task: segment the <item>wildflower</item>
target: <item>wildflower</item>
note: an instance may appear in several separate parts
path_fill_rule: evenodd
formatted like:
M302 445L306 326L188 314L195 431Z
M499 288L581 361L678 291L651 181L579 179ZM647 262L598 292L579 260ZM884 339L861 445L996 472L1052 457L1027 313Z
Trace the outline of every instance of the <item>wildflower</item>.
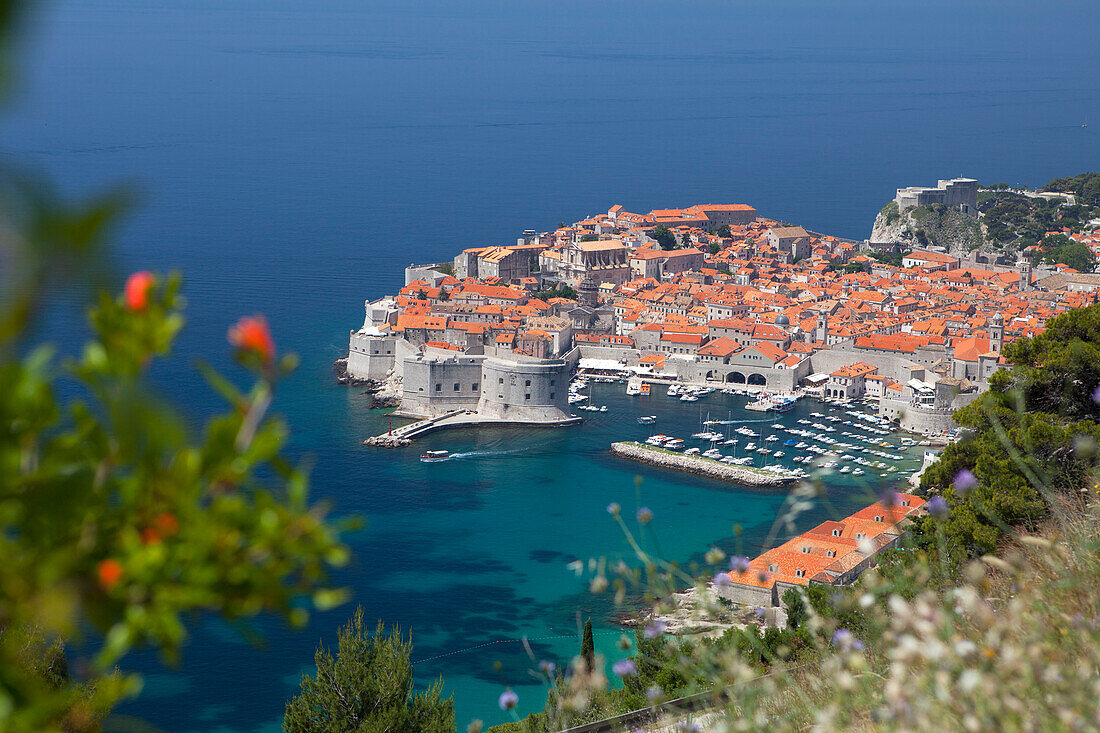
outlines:
M839 628L834 634L832 640L834 645L844 651L863 651L865 645L846 628Z
M642 524L647 524L653 519L653 513L648 507L640 507L637 512L637 520Z
M974 474L969 469L962 469L955 476L953 482L954 489L959 496L964 496L977 486L978 482Z
M879 500L887 508L895 506L898 502L898 497L896 492L891 487L885 487L879 491Z
M607 512L612 515L616 516L620 513L621 507L617 502L613 502L607 505Z
M556 669L556 665L552 662L544 660L539 662L539 668L542 673L548 676L552 675Z
M757 607L754 611L754 613L758 619L763 619L766 613L765 609L761 607Z
M148 305L148 294L155 284L155 278L153 274L147 271L139 271L130 275L125 285L124 297L127 308L134 312L144 311Z
M518 705L518 695L513 691L507 688L500 696L498 701L499 707L503 710L512 710Z
M120 562L112 558L108 558L100 562L97 567L98 582L104 590L109 590L118 583L123 574L123 568Z
M736 556L731 558L730 563L731 570L741 574L747 572L750 566L749 558L745 556Z
M155 529L151 527L147 527L142 530L141 533L142 542L147 545L159 543L161 539L159 532Z
M731 585L731 581L728 574L723 572L716 574L713 581L715 586L721 587L725 587Z
M653 685L646 689L646 696L649 701L653 702L659 699L665 694L661 686Z
M228 333L228 339L231 344L242 351L256 354L264 364L269 364L274 357L275 347L265 318L261 316L241 317L235 326L231 327Z
M630 659L623 659L615 662L612 667L614 674L620 677L627 677L635 675L637 672L636 664Z
M705 559L708 564L714 565L720 563L725 557L725 553L719 548L711 547L705 555Z
M1094 390L1092 394L1092 398L1094 402L1100 404L1100 386L1097 386L1095 390Z
M933 496L927 503L926 507L930 515L939 518L945 517L950 511L946 501L941 496Z
M667 628L665 623L659 619L654 619L645 628L643 633L646 639L652 639L664 634Z

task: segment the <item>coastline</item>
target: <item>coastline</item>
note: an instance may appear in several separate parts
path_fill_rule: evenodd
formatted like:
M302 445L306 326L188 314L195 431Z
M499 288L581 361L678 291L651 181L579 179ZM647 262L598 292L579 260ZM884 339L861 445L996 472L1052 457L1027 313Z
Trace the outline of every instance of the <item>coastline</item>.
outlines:
M637 442L614 442L609 451L614 455L661 467L679 470L738 483L743 485L760 488L779 488L797 482L799 478L732 465L727 465L711 459L686 455L649 447Z

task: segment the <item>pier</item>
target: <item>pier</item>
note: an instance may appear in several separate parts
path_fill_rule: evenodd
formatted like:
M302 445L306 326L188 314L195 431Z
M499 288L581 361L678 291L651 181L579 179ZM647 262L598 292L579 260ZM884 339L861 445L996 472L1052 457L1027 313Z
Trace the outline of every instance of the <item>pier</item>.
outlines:
M616 442L611 445L611 454L661 467L680 470L755 487L777 488L799 481L798 477L742 466L725 464L715 460L699 456L692 456L635 442Z
M571 417L557 421L542 421L538 422L502 419L485 416L471 410L455 410L437 416L420 420L382 434L368 438L364 441L365 445L388 448L404 447L410 445L414 439L435 431L451 428L478 427L498 427L522 425L528 427L560 427L583 422L581 417Z

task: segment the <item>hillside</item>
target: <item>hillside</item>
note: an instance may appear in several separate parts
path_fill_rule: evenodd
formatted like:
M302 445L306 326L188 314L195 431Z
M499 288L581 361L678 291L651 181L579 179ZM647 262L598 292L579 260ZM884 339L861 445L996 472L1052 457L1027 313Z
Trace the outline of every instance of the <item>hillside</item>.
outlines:
M873 242L899 242L911 249L936 245L946 247L952 250L972 250L986 243L985 235L977 219L966 215L957 210L940 205L914 207L901 214L895 201L889 201L876 217L870 239Z

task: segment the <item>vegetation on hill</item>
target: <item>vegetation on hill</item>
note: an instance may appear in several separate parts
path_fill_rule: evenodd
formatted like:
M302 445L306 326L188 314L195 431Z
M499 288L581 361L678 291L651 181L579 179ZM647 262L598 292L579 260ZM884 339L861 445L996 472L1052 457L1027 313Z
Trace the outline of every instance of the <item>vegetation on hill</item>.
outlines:
M940 459L922 475L921 491L942 495L951 509L941 549L954 567L964 560L993 551L1010 526L1033 527L1047 516L1054 503L1076 495L1085 488L1095 466L1100 431L1097 387L1100 383L1100 304L1074 310L1049 321L1045 333L1013 342L1005 348L1005 357L1015 365L992 376L990 390L954 415L956 422L970 431L968 438L945 448Z
M1072 239L1062 234L1054 234L1044 237L1039 243L1039 249L1033 251L1032 261L1037 264L1043 263L1050 264L1064 264L1081 272L1092 272L1096 264L1096 259L1087 245Z
M569 285L564 283L558 283L555 287L534 293L535 298L545 301L549 301L549 299L558 297L571 300L575 300L577 296L575 289Z
M1083 173L1073 177L1054 179L1040 189L1045 192L1051 192L1074 193L1078 204L1091 207L1100 207L1100 172Z

